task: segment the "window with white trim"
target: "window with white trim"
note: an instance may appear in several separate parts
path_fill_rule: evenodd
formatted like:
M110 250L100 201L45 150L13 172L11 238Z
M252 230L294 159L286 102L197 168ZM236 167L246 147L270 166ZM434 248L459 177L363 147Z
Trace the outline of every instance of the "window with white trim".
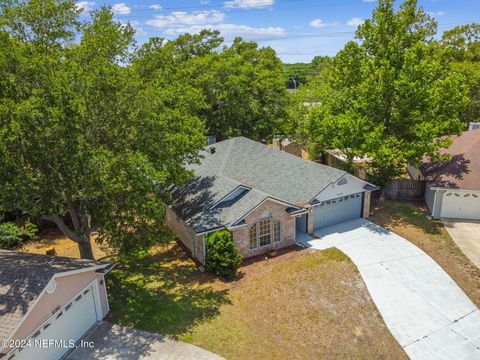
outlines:
M267 246L281 241L281 221L277 219L271 218L262 219L250 227L249 236L250 234L250 249L253 250L259 247Z

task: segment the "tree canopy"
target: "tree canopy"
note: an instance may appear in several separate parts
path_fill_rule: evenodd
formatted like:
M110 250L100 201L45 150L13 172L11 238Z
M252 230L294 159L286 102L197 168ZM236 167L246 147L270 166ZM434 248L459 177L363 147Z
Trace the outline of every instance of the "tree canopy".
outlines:
M469 122L480 121L480 24L475 23L456 27L444 33L442 37L442 43L450 53L453 59L453 69L463 75L468 89L469 104L460 116L462 120L467 126Z
M459 116L467 101L462 76L452 70L448 53L432 39L436 32L436 22L418 6L416 0L405 0L396 12L393 0L380 0L371 18L357 28L356 41L349 42L336 56L328 72L306 89L306 93L315 98L316 106L311 106L306 112L304 124L314 155L325 149L339 148L346 153L350 164L355 156L369 156L373 158L369 171L371 180L381 184L402 173L407 164L418 164L425 154L438 158L438 150L448 144L449 139L443 135L456 134L463 128Z
M223 40L218 33L205 31L195 35L184 35L173 41L154 38L139 48L135 42L133 28L116 21L110 8L104 7L91 13L91 21L79 21L79 11L71 0L7 0L0 4L0 161L0 209L7 211L17 209L56 223L64 234L79 244L81 257L93 258L90 242L91 231L98 229L100 241L107 242L112 248L127 252L146 247L170 235L165 220L165 204L169 198L167 187L184 183L192 174L184 169L186 164L198 161L198 150L206 144L205 134L214 133L220 138L235 135L244 135L256 138L271 137L283 115L284 88L280 77L281 65L273 50L237 39L231 46L220 48Z

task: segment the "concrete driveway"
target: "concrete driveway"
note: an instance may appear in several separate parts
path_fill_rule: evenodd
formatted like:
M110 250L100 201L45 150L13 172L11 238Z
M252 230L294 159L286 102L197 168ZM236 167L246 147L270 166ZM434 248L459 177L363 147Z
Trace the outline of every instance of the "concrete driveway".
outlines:
M193 359L204 360L220 360L224 358L192 345L173 340L160 335L141 331L112 324L106 322L102 322L83 340L94 344L93 348L84 347L76 349L66 357L66 360L87 360L91 359L102 360L137 360L141 359L148 360L189 360Z
M383 228L363 219L358 219L323 229L314 233L321 239L313 239L302 242L306 246L322 250L331 247L336 247L347 255L356 264L371 295L387 326L411 359L480 359L480 311L441 267L424 252L405 239Z
M441 219L446 229L450 236L467 257L478 267L480 268L480 222L476 221L463 221L451 219Z

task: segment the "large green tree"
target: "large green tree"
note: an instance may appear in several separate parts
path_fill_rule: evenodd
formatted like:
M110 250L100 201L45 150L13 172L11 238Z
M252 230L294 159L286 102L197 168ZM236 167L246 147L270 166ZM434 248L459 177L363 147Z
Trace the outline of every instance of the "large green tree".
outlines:
M480 24L473 23L471 24L459 26L445 32L442 37L442 43L452 55L453 61L452 66L455 70L464 75L465 80L468 88L469 103L466 109L462 112L461 117L466 126L469 122L480 121Z
M197 159L197 150L204 145L204 126L198 114L203 104L201 93L190 86L189 79L153 76L148 83L131 63L142 54L134 52L133 29L113 20L113 13L107 7L93 13L91 22L80 24L74 2L67 0L36 0L24 1L8 0L0 5L0 188L0 207L7 210L19 208L28 213L55 222L63 233L78 244L82 258L93 258L89 235L97 224L101 240L124 252L150 245L167 233L164 217L166 195L161 191L169 185L182 183L189 175L183 165Z
M176 77L190 79L190 85L202 93L205 105L198 114L205 121L207 133L216 135L219 141L232 136L244 136L257 140L267 140L277 133L281 133L286 115L286 90L282 80L282 63L271 48L259 48L257 44L237 38L228 46L223 45L223 41L218 32L205 30L196 35L185 34L172 41L153 37L148 43L144 44L139 52L141 56L134 64L141 76L148 80L150 74L162 73L174 82Z
M449 55L432 38L436 32L436 22L420 8L415 0L405 0L396 11L393 0L380 0L371 18L358 28L355 41L350 41L336 57L322 88L315 92L318 102L307 114L307 132L315 153L330 148L340 148L346 153L351 164L354 157L368 155L373 158L369 171L372 180L381 184L402 173L408 163L418 164L424 155L438 156L438 150L448 144L449 139L443 135L457 134L461 129L460 112L465 105L466 99L462 76L451 70Z

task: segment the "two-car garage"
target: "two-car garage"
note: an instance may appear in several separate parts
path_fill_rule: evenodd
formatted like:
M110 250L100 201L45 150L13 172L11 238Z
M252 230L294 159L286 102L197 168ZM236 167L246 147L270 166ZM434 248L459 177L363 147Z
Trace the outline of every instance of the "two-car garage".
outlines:
M348 195L321 202L313 208L312 212L313 218L313 228L314 230L325 227L359 218L362 216L363 193L358 193L356 194Z

